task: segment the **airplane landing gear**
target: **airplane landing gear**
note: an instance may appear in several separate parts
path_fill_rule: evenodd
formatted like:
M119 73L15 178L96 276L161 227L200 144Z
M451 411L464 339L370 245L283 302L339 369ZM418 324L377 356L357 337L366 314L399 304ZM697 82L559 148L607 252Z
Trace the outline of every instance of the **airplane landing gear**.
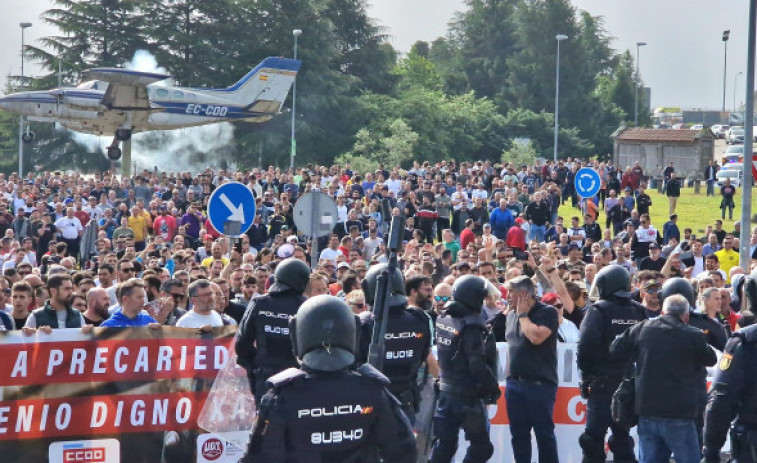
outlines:
M119 141L125 141L130 139L133 132L129 129L117 129L115 134L115 138Z
M35 138L35 133L32 131L27 130L23 133L21 138L23 142L27 144L32 143Z
M109 159L114 161L120 159L120 158L122 154L121 149L117 146L109 146L107 149L107 155Z
M120 159L122 152L119 146L121 141L119 137L119 131L123 130L125 129L118 129L114 137L112 142L106 149L106 153L109 159L113 161ZM132 132L128 130L129 134Z

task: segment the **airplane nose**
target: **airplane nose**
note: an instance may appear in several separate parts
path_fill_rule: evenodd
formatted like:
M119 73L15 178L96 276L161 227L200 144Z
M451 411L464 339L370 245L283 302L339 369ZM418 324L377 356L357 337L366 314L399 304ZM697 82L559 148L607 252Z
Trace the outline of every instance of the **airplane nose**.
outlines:
M0 109L6 110L7 111L11 110L12 104L11 99L7 96L2 96L4 97L0 97Z

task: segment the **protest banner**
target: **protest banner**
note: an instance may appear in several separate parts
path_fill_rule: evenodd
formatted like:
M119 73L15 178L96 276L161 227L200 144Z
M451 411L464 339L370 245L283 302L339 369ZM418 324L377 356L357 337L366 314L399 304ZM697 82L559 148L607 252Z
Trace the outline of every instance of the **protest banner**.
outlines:
M92 334L83 334L79 329L58 329L47 335L39 331L29 338L17 331L0 333L0 453L4 461L96 462L195 462L198 431L197 419L215 377L229 361L235 327L214 328L212 332L199 334L198 330L164 327L158 330L146 328L95 328Z

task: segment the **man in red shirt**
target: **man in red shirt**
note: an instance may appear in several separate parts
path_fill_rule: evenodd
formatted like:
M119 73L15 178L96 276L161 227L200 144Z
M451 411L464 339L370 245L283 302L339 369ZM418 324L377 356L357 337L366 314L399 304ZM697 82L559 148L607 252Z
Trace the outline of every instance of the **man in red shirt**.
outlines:
M519 250L523 252L526 248L525 231L521 227L523 220L519 217L515 219L515 224L508 230L507 234L506 243L507 247Z
M75 200L75 209L73 214L81 223L82 227L86 227L90 220L90 216L87 212L83 210L83 204L81 200Z
M159 216L154 220L153 229L156 234L160 234L166 243L171 243L177 231L177 226L175 218L168 214L167 207L165 204L159 205Z
M465 223L465 228L461 231L460 236L460 245L461 249L466 249L468 244L475 242L475 234L473 233L474 223L473 219L467 219Z

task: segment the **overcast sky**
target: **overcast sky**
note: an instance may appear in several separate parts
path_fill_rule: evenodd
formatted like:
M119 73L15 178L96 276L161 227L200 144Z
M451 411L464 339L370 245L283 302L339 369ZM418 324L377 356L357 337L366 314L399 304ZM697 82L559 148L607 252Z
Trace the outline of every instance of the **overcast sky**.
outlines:
M596 16L604 17L606 31L615 39L612 45L617 50L631 49L635 55L635 43L641 41L649 43L641 51L640 65L642 78L651 89L653 106L680 106L686 108L720 109L723 101L723 66L724 50L721 34L723 30L730 29L732 37L728 43L728 61L726 83L726 109L732 109L734 100L734 78L738 72L745 72L747 39L748 0L727 0L716 2L692 2L684 0L572 0L575 6ZM463 0L373 0L370 14L387 28L394 46L405 53L415 40L432 40L446 33L447 24L455 12L463 7ZM2 0L4 12L0 19L0 70L4 75L20 72L20 21L30 21L35 25L26 32L26 43L57 32L39 20L39 15L53 4L48 0ZM745 74L738 77L737 105L744 100ZM27 68L34 72L34 66L28 63ZM306 33L299 40L307 40Z

